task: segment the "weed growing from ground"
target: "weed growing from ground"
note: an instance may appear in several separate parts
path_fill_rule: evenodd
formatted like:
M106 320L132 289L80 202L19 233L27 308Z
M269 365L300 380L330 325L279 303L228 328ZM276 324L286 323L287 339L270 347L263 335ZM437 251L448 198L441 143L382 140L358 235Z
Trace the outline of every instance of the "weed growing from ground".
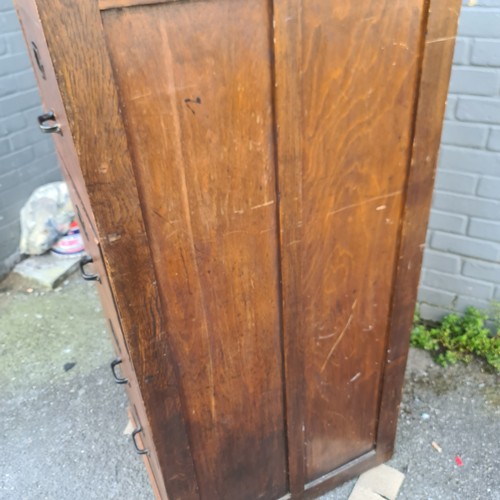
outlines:
M411 345L429 351L433 356L436 362L443 366L460 362L469 363L475 355L483 359L496 370L500 372L500 336L497 312L491 318L484 312L470 306L462 316L457 314L450 314L445 317L440 324L433 326L424 323L416 312L411 338ZM493 321L494 332L488 326L488 321Z

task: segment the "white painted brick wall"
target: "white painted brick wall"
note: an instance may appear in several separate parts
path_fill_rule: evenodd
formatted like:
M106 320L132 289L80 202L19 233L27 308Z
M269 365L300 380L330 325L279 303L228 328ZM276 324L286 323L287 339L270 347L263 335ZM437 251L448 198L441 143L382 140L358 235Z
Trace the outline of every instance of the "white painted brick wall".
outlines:
M19 237L19 211L34 189L43 184L60 179L60 173L50 137L41 133L38 128L37 117L41 112L40 100L31 66L19 25L11 0L0 0L0 278L5 274L16 259Z
M500 300L500 0L465 0L462 6L442 139L440 157L419 292L420 312L425 319L437 320L450 311L462 311L469 305L489 309L492 299Z

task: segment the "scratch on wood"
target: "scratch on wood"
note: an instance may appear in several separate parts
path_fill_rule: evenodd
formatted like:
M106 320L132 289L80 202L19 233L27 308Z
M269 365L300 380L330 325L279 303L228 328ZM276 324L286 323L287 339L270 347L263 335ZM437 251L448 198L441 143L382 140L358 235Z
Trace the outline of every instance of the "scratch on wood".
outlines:
M455 38L455 36L451 36L449 37L437 38L433 40L426 41L426 45L432 44L435 43L447 41L456 39Z
M262 204L257 205L250 207L250 210L252 210L264 207L269 206L273 204L274 204L274 200L273 200L266 202Z
M356 380L361 376L361 372L356 373L350 380L350 383L354 382Z
M109 243L113 243L118 240L121 239L121 234L119 233L111 233L107 235L107 239Z
M176 234L177 234L178 230L179 229L176 229L166 235L165 238L165 240L168 240L169 239Z
M106 162L102 162L98 167L98 171L103 174L107 174L107 173L109 169L109 164Z
M151 96L151 92L145 92L147 93L137 95L128 100L130 101L133 101L147 97Z
M241 230L235 230L231 231L223 233L223 236L228 236L233 234L242 233L247 233L247 231Z
M153 209L152 212L158 217L164 220L167 220L162 214L157 211Z
M408 45L404 43L400 42L399 43L395 42L394 41L393 46L397 46L402 47L407 50L409 50Z
M189 275L184 255L181 249L179 248L181 258L183 266L186 279L186 283L188 288L188 292L191 297L193 294L191 289Z
M318 338L318 340L323 340L328 339L334 336L335 336L335 332L328 335L322 336L320 336Z
M352 321L355 308L357 304L357 298L353 303L352 307L351 308L351 313L347 321L347 322L339 336L337 338L329 352L325 360L321 369L322 374L327 365L336 348L345 334L349 327Z
M403 191L399 190L394 192L383 195L377 196L363 201L358 203L347 205L345 206L327 213L327 217L328 216L342 212L349 209L354 208L370 203L381 200L387 199L399 195Z

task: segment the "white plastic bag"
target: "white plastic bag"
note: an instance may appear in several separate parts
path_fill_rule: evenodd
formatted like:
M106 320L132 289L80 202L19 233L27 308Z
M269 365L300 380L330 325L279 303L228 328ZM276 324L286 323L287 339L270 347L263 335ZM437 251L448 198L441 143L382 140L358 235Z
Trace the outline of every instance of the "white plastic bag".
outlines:
M74 211L69 196L67 187L64 182L53 182L40 187L35 190L21 210L20 215L21 227L20 250L21 254L40 255L47 251L60 237L68 232L71 223L74 218Z

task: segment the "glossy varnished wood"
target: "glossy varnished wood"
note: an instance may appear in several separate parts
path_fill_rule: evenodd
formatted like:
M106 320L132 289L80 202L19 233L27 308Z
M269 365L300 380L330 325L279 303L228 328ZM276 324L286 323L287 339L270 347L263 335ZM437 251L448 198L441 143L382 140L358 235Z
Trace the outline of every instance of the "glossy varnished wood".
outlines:
M28 44L32 36L47 63L48 79L38 79L45 107L56 112L64 133L55 140L90 254L102 279L98 286L125 374L133 419L144 428L139 440L151 451L146 460L157 497L176 499L309 499L391 456L393 444L452 54L460 0L417 0L330 2L323 0L83 0L17 0Z
M243 0L218 0L214 2L175 3L104 12L103 23L127 129L146 227L166 320L166 330L179 373L192 452L201 490L208 499L278 497L287 492L282 370L281 365L275 176L270 45L270 14L266 1L249 3Z
M302 117L303 169L302 177L303 233L301 248L302 271L300 305L305 340L305 413L306 479L311 481L373 449L376 444L380 380L384 365L384 356L401 212L411 149L411 129L416 91L423 4L421 0L400 0L388 4L373 0L330 4L326 2L304 3L302 13Z
M305 478L304 447L304 354L305 338L303 334L303 311L301 307L302 269L301 255L302 241L302 140L301 132L302 100L300 72L301 62L301 0L275 0L274 5L274 45L275 65L274 72L275 90L274 94L275 104L277 156L277 177L280 200L279 220L280 230L280 262L282 297L283 337L283 349L286 385L286 413L288 448L288 468L290 492L299 499L304 490Z
M415 118L410 167L407 181L404 211L402 216L400 240L396 273L394 282L389 331L386 346L385 370L381 397L377 443L378 452L388 459L393 450L412 321L415 306L427 225L430 208L445 106L457 25L461 2L457 0L434 0L426 3L426 25L424 43L421 50L421 71L418 98L415 108Z

